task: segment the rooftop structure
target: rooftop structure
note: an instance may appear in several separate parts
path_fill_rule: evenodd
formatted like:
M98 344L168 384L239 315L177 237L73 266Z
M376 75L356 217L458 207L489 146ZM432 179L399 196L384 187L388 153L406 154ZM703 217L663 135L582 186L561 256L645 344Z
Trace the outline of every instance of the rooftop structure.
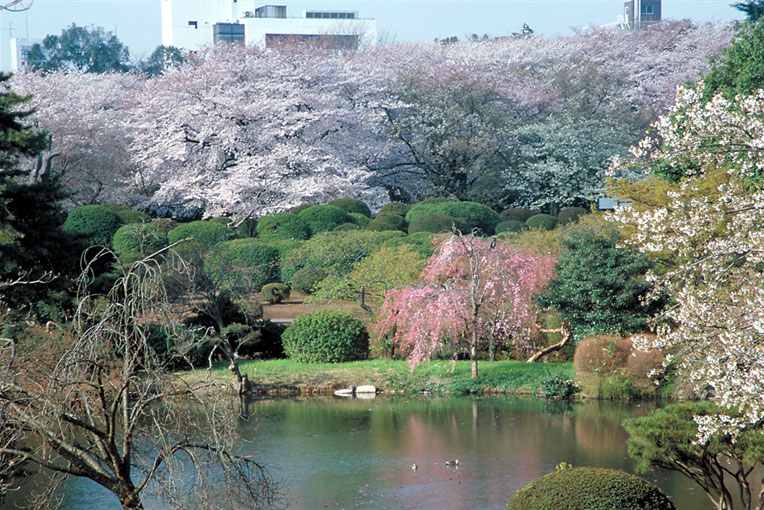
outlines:
M289 17L286 5L265 5L257 7L253 0L162 0L161 6L162 20L162 45L196 50L204 46L221 42L231 42L264 47L271 47L288 42L316 42L334 49L356 48L363 44L373 44L376 40L376 20L360 18L357 11L325 11L312 9L303 12L301 17Z
M660 22L662 18L661 5L661 0L631 0L624 3L624 24L630 28L642 28L651 24Z

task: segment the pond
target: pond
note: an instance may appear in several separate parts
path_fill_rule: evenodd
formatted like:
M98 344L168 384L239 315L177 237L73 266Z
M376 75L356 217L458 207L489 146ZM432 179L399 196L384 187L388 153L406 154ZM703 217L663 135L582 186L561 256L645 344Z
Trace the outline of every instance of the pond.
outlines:
M259 460L268 466L275 478L283 484L288 509L344 508L401 509L503 509L512 493L530 480L552 471L561 461L577 466L613 467L633 472L633 462L628 458L625 445L627 434L620 425L626 418L647 414L654 404L622 404L593 401L570 404L527 398L378 398L371 400L331 398L323 399L257 400L247 405L255 418L240 425L241 437L251 439ZM672 472L655 472L646 476L668 494L680 510L704 510L713 508L697 485ZM68 510L120 508L115 500L92 482L78 480L71 484L63 508ZM458 468L443 464L446 460L460 459Z

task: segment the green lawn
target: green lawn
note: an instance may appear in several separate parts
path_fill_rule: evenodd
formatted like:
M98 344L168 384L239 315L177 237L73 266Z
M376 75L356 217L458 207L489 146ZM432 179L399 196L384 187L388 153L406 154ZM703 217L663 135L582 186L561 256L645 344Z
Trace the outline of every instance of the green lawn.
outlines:
M241 361L240 368L261 391L310 394L327 392L352 385L372 384L386 392L414 393L426 390L434 393L455 394L478 393L536 393L539 389L539 381L550 373L561 372L574 379L573 363L528 363L516 361L479 362L480 377L474 380L470 378L471 366L469 361L458 361L453 368L450 361L433 361L421 363L412 373L407 361L375 360L333 364L305 364L289 360ZM225 363L219 363L212 370L213 377L225 380L232 378ZM199 370L191 377L205 377L205 370Z

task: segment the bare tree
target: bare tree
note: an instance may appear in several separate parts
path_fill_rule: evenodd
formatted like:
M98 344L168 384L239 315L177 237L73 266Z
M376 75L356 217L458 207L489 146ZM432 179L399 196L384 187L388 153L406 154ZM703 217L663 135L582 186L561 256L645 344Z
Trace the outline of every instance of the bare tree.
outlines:
M29 9L32 4L32 0L8 0L0 3L0 10L7 10L15 12L24 11Z
M143 494L151 489L172 507L187 508L190 502L212 508L272 508L276 502L276 488L267 473L251 456L238 453L234 445L242 441L234 433L239 416L237 399L220 398L213 386L193 385L165 370L174 349L163 355L152 343L149 324L166 324L166 337L175 340L170 345L183 345L182 328L175 328L163 283L163 266L170 246L124 268L107 296L90 294L91 268L102 258L115 256L105 249L90 261L79 281L80 299L74 327L76 335L71 345L49 362L41 361L11 340L0 342L0 454L4 461L0 469L10 475L9 466L30 465L50 474L54 483L72 476L90 478L116 495L124 509L143 509ZM37 506L48 508L48 490Z

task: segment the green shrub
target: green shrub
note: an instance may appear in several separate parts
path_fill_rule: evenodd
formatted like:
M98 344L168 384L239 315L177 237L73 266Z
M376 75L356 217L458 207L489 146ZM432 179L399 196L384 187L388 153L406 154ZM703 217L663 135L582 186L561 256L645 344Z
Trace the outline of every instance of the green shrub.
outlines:
M250 217L244 220L240 223L238 227L236 236L239 238L253 238L257 236L257 229L258 219Z
M357 213L365 215L367 217L371 217L371 212L368 206L363 201L356 199L347 197L334 200L328 203L327 205L335 206L343 210L347 213Z
M524 223L531 217L539 214L539 212L531 209L523 208L509 208L502 211L499 215L501 221L519 221Z
M167 218L158 218L151 221L152 224L156 226L159 230L165 234L167 234L176 227L179 226L177 222L171 219Z
M555 398L568 399L573 397L579 390L575 383L562 372L557 372L547 376L539 381L542 393L545 398Z
M207 220L210 222L216 223L227 226L233 221L230 217L214 217Z
M384 221L381 219L374 219L367 225L366 229L372 231L385 231L402 230L394 225L390 222Z
M262 286L262 294L265 299L272 304L279 303L286 299L288 299L290 295L290 288L286 284L280 283L270 283Z
M325 278L328 274L328 272L320 268L312 267L305 267L294 274L291 279L290 285L292 289L304 294L308 294L312 293L317 284Z
M434 253L434 247L433 240L435 235L433 233L422 231L404 236L392 238L384 242L383 246L398 247L403 245L407 245L415 252L421 255L425 258L429 258Z
M508 221L503 221L498 224L495 229L495 233L498 234L506 232L519 232L528 228L526 224L522 222L513 220L506 220Z
M147 222L151 219L149 215L145 213L133 210L128 207L121 205L108 205L104 206L119 217L123 224L140 223Z
M123 223L119 216L104 206L100 205L86 205L75 208L71 211L68 216L62 227L63 230L69 233L81 236L91 245L99 245L110 246L114 234L121 227Z
M284 351L288 357L304 363L330 363L351 361L364 359L368 358L369 344L369 338L367 330L361 321L351 315L342 312L326 310L299 316L285 331L282 336Z
M124 225L117 230L113 237L112 244L114 250L123 264L130 264L167 246L168 242L167 235L151 223L132 223Z
M538 214L533 216L526 221L527 227L531 229L546 230L546 231L553 230L557 225L558 222L556 217L546 214Z
M195 221L182 224L168 232L168 239L170 243L174 243L183 239L191 238L202 246L209 248L220 242L228 240L231 236L232 232L227 226L219 223L207 221Z
M437 233L442 232L451 232L454 227L461 232L465 233L469 232L469 226L459 219L443 214L431 214L423 216L417 217L409 223L408 232L410 234L421 232Z
M564 468L539 478L519 489L510 500L505 509L509 510L674 510L675 506L657 486L637 476L619 470L599 468L581 467L583 468Z
M371 221L369 217L363 214L350 212L348 215L350 217L350 221L355 224L361 229L365 229L369 223Z
M321 268L329 272L341 275L348 274L353 267L389 239L405 235L397 231L376 232L365 230L357 231L329 232L316 236L305 242L303 246L296 250L290 251L282 261L281 269L282 281L292 284L292 276L301 269L307 267L314 267Z
M337 207L329 205L315 205L302 210L297 216L306 223L310 229L313 236L324 232L329 232L341 224L350 222L351 219L345 211Z
M387 223L391 225L397 230L406 231L406 222L404 216L389 214L384 215L378 215L375 220Z
M333 232L352 231L360 230L360 228L357 224L353 223L345 223L338 226L333 229Z
M405 216L411 206L398 202L389 202L382 207L378 213L377 217L384 215L390 214L395 215Z
M289 212L293 214L298 214L304 210L317 204L309 203L302 203L292 208L287 212Z
M428 202L423 201L412 206L405 216L406 221L410 224L419 217L435 214L440 214L458 218L463 221L466 225L465 231L470 231L475 228L479 229L481 234L486 235L490 235L494 233L496 225L500 222L499 215L490 208L482 204L471 202L454 202L450 201Z
M267 243L256 239L236 239L223 242L214 247L213 252L205 261L204 266L205 271L215 281L220 281L223 286L238 287L244 285L253 291L259 291L265 284L278 281L279 275L279 251Z
M576 222L580 216L587 214L589 211L588 209L581 207L567 207L560 210L557 217L559 223L564 225L565 224Z
M307 223L297 215L286 212L281 212L264 216L258 220L256 229L258 236L264 240L305 240L311 237L311 233Z

